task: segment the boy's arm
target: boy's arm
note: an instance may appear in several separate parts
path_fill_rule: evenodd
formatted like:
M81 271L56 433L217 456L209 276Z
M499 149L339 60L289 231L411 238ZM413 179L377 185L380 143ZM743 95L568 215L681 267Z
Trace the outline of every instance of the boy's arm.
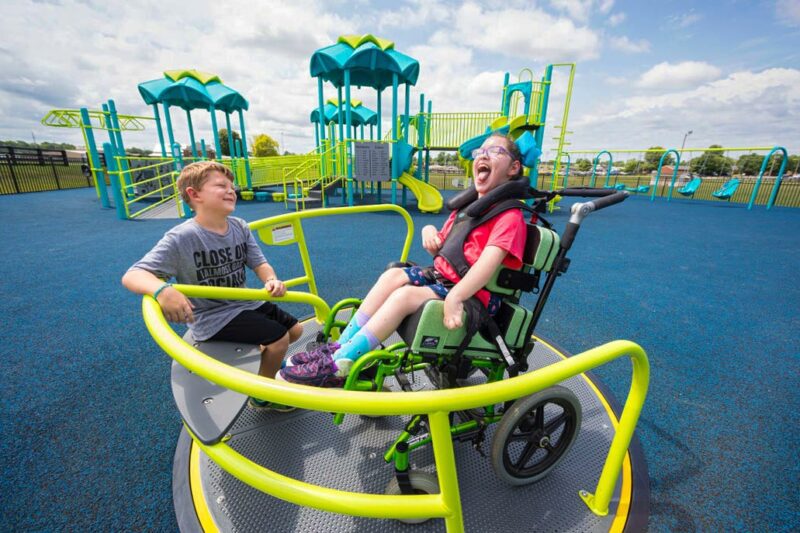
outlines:
M194 323L193 306L189 299L171 286L167 286L159 292L157 299L168 321L175 323ZM146 295L153 295L158 289L164 285L164 281L148 271L139 269L135 269L127 271L122 280L122 284L129 290L137 294Z
M283 282L277 278L277 275L272 267L267 261L257 266L254 271L259 278L264 284L267 291L269 291L272 296L278 297L283 296L286 292L286 288Z
M457 329L463 325L462 317L463 307L463 302L474 295L477 291L485 287L507 254L506 250L490 244L484 250L465 276L449 291L444 304L444 325L449 329Z

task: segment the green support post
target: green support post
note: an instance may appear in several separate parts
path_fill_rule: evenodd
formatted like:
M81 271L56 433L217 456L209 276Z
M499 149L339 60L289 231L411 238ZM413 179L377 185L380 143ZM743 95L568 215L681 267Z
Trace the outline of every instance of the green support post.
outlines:
M221 161L222 157L222 153L218 130L215 110L215 106L213 104L209 106L209 110L211 117L211 121L216 153L214 158L218 161Z
M241 133L241 140L242 154L245 164L245 170L247 189L252 191L252 180L251 169L249 159L248 148L246 138L246 134L245 123L242 109L238 109L238 113Z
M162 157L166 158L167 156L163 132L157 103L153 103L152 106L160 145Z
M175 143L170 114L169 109L169 105L167 102L163 102L165 123L167 129L167 133L170 149L170 155L172 152L172 147ZM173 166L176 167L176 165L173 161Z
M127 220L127 215L125 206L125 202L123 198L121 183L119 179L119 170L116 161L114 147L109 143L103 143L103 149L106 161L106 165L109 171L109 176L117 214L118 218L122 220Z
M430 118L432 115L432 103L429 98L428 103L427 118L425 126L425 130L424 145L426 146L425 163L425 182L429 184L430 158L430 150L429 146L430 136Z
M95 187L103 208L109 208L110 204L105 183L105 178L96 145L90 119L87 108L81 108L80 111L83 131L89 153L89 163L92 167L92 174L95 179Z
M354 193L353 188L352 159L351 152L352 140L349 139L345 141L345 150L344 150L347 168L347 206L353 207L353 199ZM352 108L350 100L350 78L351 74L349 69L344 69L345 96L346 116L346 129L349 138L353 138L352 129ZM339 116L340 128L341 126L341 111Z
M228 141L229 151L229 157L234 158L234 140L233 133L231 129L230 115L226 110L224 112L226 123Z
M193 158L197 159L198 155L196 147L196 143L193 129L193 125L191 117L190 110L186 108L186 114L191 146L191 151Z
M393 73L392 96L392 119L391 123L392 127L392 154L391 175L392 179L391 186L391 203L397 206L397 180L399 176L397 161L397 152L396 148L398 139L397 131L398 97L398 88L399 82L397 73Z

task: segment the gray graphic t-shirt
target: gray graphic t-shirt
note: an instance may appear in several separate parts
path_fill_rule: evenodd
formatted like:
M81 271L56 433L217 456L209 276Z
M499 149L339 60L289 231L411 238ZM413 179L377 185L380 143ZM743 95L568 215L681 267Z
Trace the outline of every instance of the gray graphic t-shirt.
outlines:
M191 219L169 230L155 246L128 270L145 270L167 280L175 279L179 284L206 285L232 287L244 287L246 279L245 266L254 269L266 261L246 222L238 217L228 217L228 232L222 235L207 230ZM193 298L195 322L188 325L196 340L206 340L214 335L243 310L253 310L262 305L263 301L216 300Z

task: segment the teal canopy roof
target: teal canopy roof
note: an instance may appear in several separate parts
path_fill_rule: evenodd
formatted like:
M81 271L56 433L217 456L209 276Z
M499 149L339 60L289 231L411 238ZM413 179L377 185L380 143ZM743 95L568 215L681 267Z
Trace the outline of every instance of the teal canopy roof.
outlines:
M146 104L166 103L172 106L177 106L187 110L196 109L209 109L212 104L217 109L226 112L231 112L249 109L249 103L242 95L235 90L223 84L219 77L193 70L186 71L164 71L164 78L139 83L138 89Z
M377 125L377 113L374 111L362 105L358 105L351 108L351 122L353 126L368 125ZM324 105L325 124L334 123L339 124L339 110L336 104L329 101ZM315 108L311 113L310 118L311 122L315 123L319 123L319 109ZM346 108L342 108L342 124L346 123Z
M317 50L312 56L310 62L310 73L312 77L320 77L338 87L344 86L344 71L350 70L350 85L355 86L363 86L380 89L392 86L393 75L397 74L399 84L408 83L414 86L419 76L419 63L414 59L393 49L395 44L369 35L363 36L341 36L336 44Z

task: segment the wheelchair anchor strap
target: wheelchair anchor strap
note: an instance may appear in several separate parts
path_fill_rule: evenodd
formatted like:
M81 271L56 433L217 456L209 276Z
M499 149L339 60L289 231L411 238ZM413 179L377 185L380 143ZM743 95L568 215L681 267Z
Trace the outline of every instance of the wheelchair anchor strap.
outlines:
M502 333L493 318L489 316L486 326L492 339L502 354L508 368L511 369L517 364L504 340Z
M466 316L465 335L449 362L444 367L448 380L448 385L454 385L457 379L465 377L469 370L470 362L463 355L474 336L486 322L490 318L486 309L480 301L473 296L468 299L464 302L464 308Z

